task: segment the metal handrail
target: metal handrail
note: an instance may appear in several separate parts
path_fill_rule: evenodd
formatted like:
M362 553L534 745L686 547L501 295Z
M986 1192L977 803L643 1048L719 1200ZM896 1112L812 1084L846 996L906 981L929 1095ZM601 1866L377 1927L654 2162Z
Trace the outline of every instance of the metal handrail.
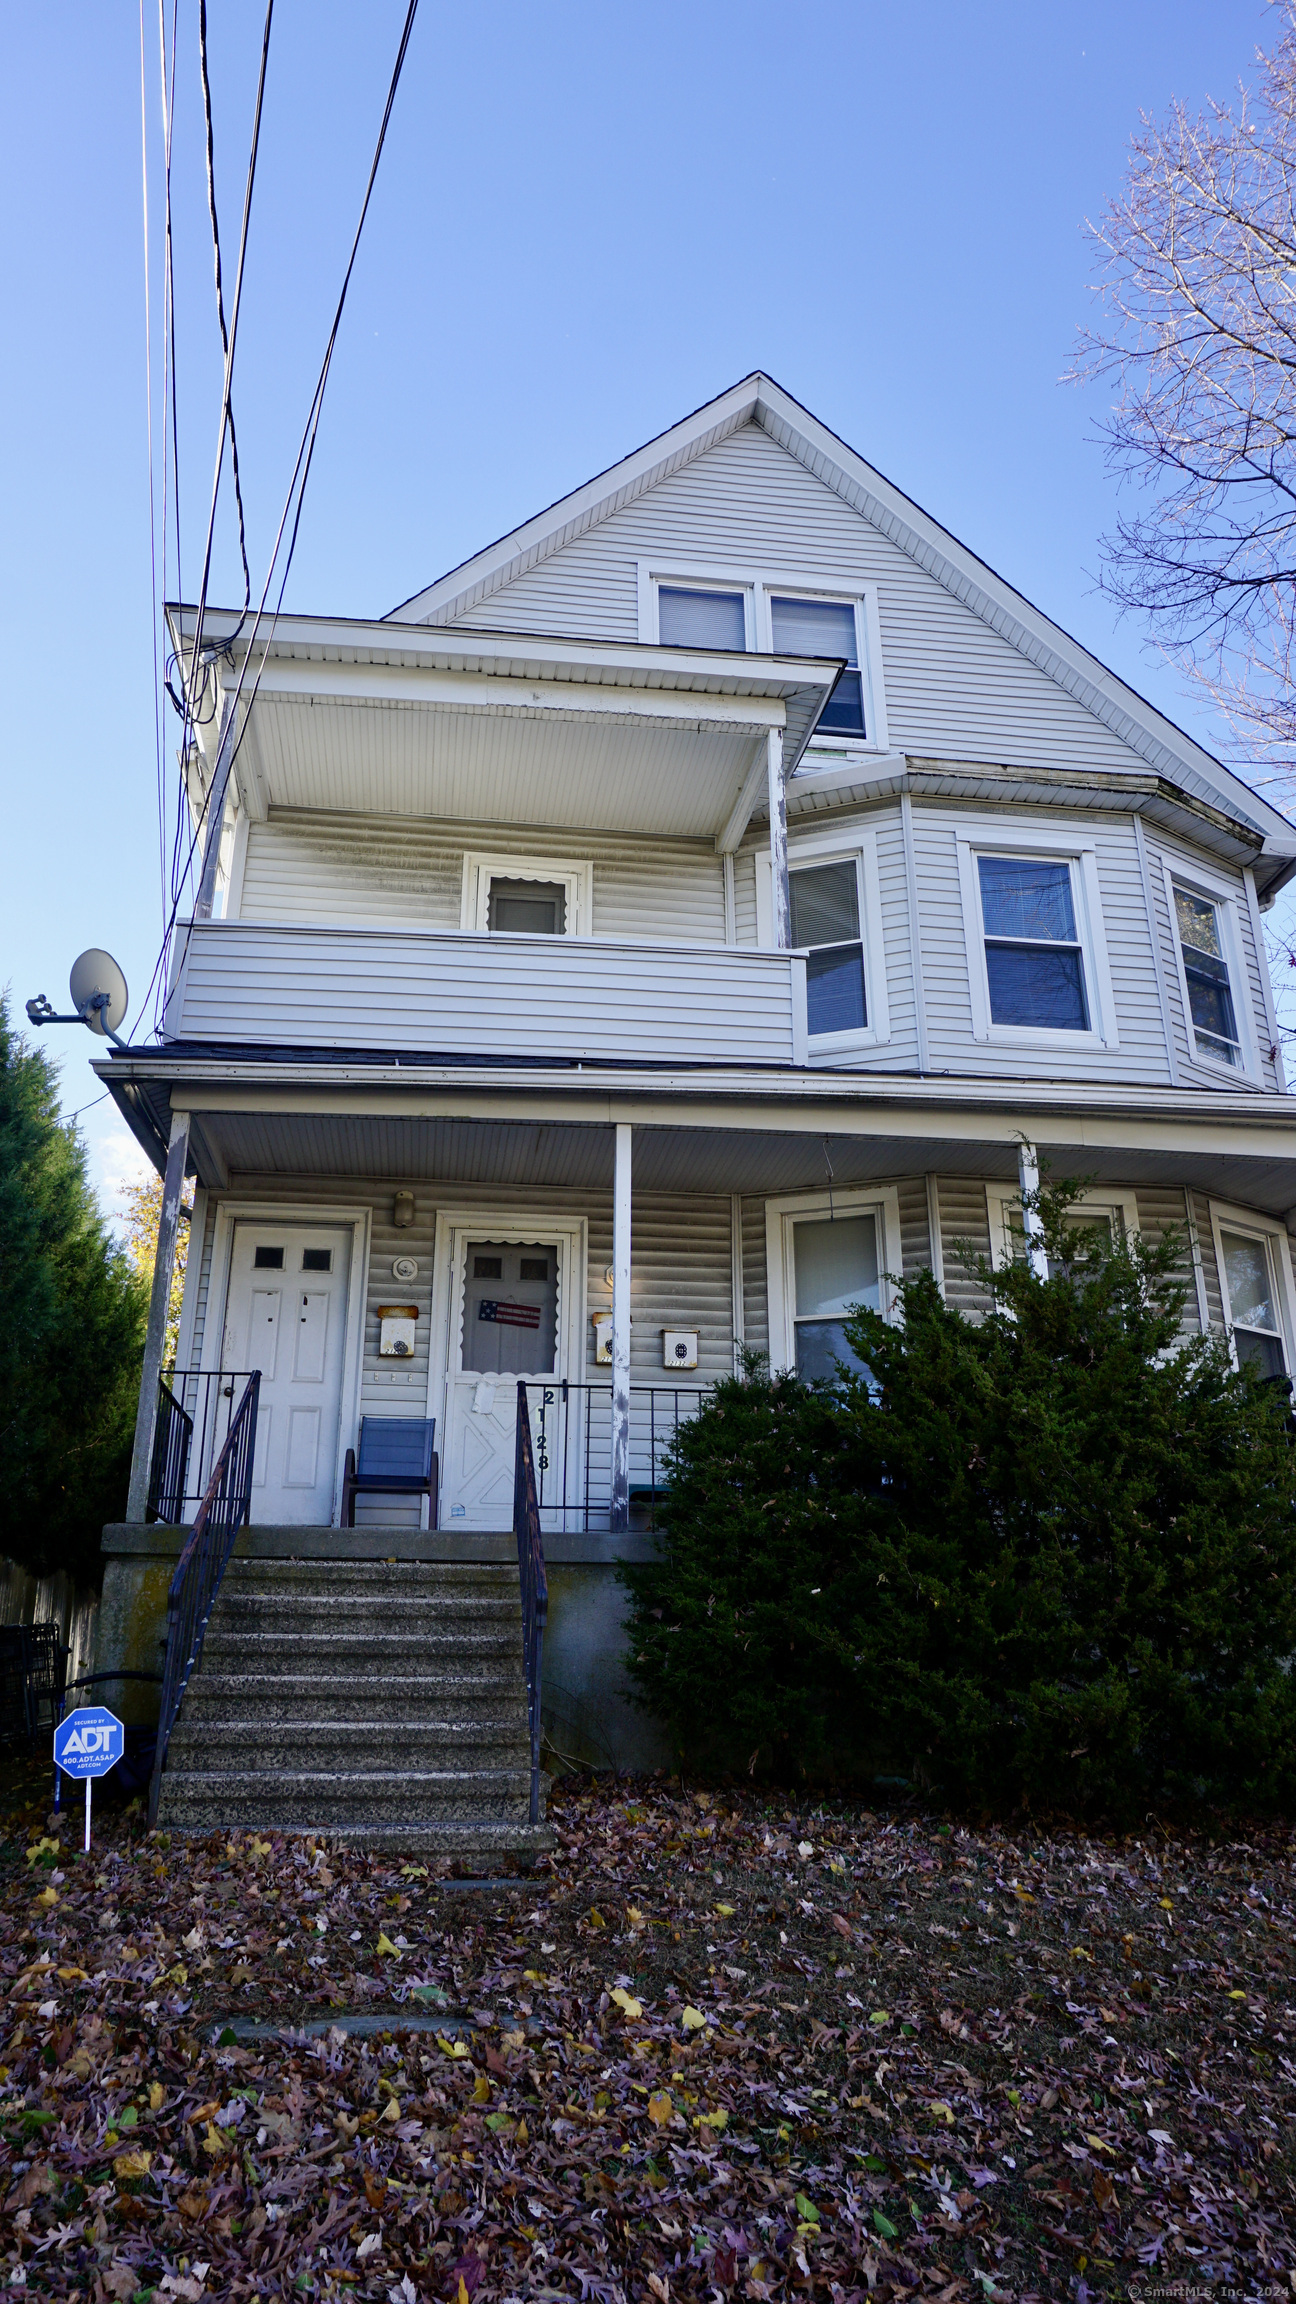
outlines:
M261 1372L253 1370L233 1418L169 1586L167 1612L167 1641L157 1741L150 1787L148 1815L150 1830L156 1822L162 1772L169 1741L191 1675L200 1660L207 1625L241 1526L249 1517Z
M548 1601L547 1578L539 1510L526 1382L519 1380L518 1387L514 1499L514 1529L518 1552L531 1756L530 1823L539 1822L542 1656Z
M608 1524L612 1384L533 1377L526 1379L527 1391L534 1395L535 1429L534 1453L541 1524L549 1534L590 1531ZM631 1497L651 1531L656 1525L656 1505L667 1484L665 1457L678 1437L680 1425L695 1416L716 1381L705 1376L693 1385L631 1385Z
M160 1377L158 1411L145 1517L152 1521L177 1522L180 1518L194 1429L194 1419L174 1393L164 1377Z

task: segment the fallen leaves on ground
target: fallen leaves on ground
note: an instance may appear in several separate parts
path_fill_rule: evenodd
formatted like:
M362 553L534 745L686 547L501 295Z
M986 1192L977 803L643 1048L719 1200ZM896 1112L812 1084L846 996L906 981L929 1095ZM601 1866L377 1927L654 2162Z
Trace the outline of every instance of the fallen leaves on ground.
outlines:
M135 1814L108 1819L89 1859L37 1809L0 1846L0 2177L5 2277L19 2291L94 2299L304 2297L491 2304L497 2299L648 2300L927 2295L945 2304L1214 2288L1257 2299L1296 2286L1292 2135L1292 1845L1285 1834L1179 1839L1152 1825L1136 1840L969 1831L932 1817L700 1792L654 1780L614 1791L573 1778L554 1794L557 1852L525 1882L470 1888L424 1864L347 1850L321 1836L150 1837ZM293 2029L346 2014L373 2017L373 2036ZM281 2026L278 2037L234 2042L226 2018Z

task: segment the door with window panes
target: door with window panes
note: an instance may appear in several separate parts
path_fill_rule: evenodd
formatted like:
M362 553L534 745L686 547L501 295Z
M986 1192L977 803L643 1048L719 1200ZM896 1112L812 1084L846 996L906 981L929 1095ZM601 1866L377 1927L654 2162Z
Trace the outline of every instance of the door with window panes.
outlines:
M442 1521L501 1531L512 1525L518 1378L558 1377L562 1370L561 1331L567 1243L556 1237L509 1238L465 1229L454 1234L450 1348L447 1367L442 1465Z
M328 1525L332 1521L339 1442L351 1229L240 1222L235 1224L221 1363L226 1370L262 1372L253 1471L253 1517L259 1524Z

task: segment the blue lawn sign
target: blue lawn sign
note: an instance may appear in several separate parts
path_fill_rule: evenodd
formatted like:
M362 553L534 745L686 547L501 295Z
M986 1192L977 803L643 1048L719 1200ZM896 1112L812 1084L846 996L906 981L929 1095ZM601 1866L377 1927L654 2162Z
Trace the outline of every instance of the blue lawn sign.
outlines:
M53 1755L55 1765L68 1776L85 1781L86 1792L84 1848L89 1852L91 1841L91 1789L94 1778L105 1774L123 1757L125 1732L123 1723L106 1707L95 1706L77 1709L58 1724L54 1734Z

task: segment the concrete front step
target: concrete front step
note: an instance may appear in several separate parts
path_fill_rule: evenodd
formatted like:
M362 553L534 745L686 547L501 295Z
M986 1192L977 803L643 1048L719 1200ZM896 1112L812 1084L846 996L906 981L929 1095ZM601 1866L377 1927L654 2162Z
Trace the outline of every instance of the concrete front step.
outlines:
M326 1837L344 1847L417 1856L429 1861L452 1860L471 1862L482 1872L529 1871L536 1858L551 1851L555 1844L554 1830L545 1822L497 1821L430 1823L415 1820L328 1826ZM220 1829L227 1831L276 1831L289 1835L319 1832L319 1824L232 1814L221 1818ZM166 1819L166 1828L182 1832L191 1828ZM542 1806L549 1779L542 1776ZM209 1831L210 1825L193 1826L194 1831Z
M416 1669L440 1661L464 1667L479 1659L512 1663L521 1657L520 1625L442 1630L434 1626L409 1632L386 1617L380 1626L341 1632L325 1630L232 1631L213 1618L204 1643L203 1662L218 1670L237 1670L241 1664L264 1672L268 1664L281 1662L286 1669L328 1671L334 1664L353 1668L364 1661L391 1672L406 1663Z
M396 1673L337 1671L247 1672L208 1670L205 1652L202 1669L191 1680L181 1720L228 1719L232 1713L249 1723L297 1718L383 1722L415 1712L464 1730L498 1715L505 1704L525 1715L525 1683L520 1662L510 1674L490 1664L474 1672Z
M374 1620L375 1600L372 1594L238 1591L220 1596L212 1620L212 1629L232 1635L250 1631L361 1629L367 1633ZM508 1628L515 1637L522 1620L518 1593L440 1593L420 1591L393 1595L385 1607L398 1612L402 1630L411 1633L426 1627L463 1630Z
M398 1771L408 1765L431 1771L530 1768L530 1748L525 1709L487 1721L463 1723L427 1719L366 1721L297 1719L262 1722L190 1714L178 1724L169 1744L168 1763L172 1768L204 1774L247 1765L269 1771L300 1769Z
M201 1772L167 1765L164 1823L190 1829L222 1828L238 1817L262 1830L290 1824L321 1829L356 1823L359 1818L374 1824L525 1821L529 1813L530 1768L461 1770L456 1769L306 1770L214 1769Z

